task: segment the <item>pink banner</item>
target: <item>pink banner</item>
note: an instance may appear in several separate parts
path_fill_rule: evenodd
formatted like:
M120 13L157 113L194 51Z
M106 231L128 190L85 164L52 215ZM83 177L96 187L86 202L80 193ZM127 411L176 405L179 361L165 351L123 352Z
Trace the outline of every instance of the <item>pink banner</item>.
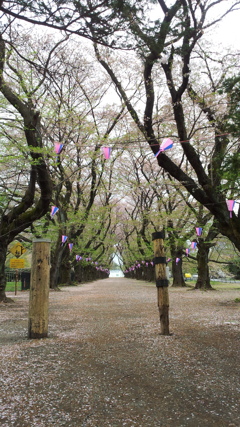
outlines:
M230 213L230 218L232 218L232 214L235 203L235 200L228 200L226 201L228 209Z
M102 151L105 158L105 159L109 159L111 154L111 147L102 147Z

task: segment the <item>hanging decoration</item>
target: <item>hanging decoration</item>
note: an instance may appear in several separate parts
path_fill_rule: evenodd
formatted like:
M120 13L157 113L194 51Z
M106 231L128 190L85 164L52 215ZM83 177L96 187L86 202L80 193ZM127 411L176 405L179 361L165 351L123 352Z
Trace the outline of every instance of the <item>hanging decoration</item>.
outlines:
M192 249L196 249L197 245L197 242L191 242L191 247Z
M58 212L59 208L55 206L52 206L50 215L51 217L51 218Z
M186 250L186 256L188 256L190 252L190 249L188 247Z
M64 144L59 143L55 143L54 145L56 154L58 154L58 156L61 152L63 148Z
M177 257L176 260L176 264L178 264L178 263L180 260L181 259Z
M111 154L111 147L102 147L102 151L105 158L105 159L109 159Z
M71 253L73 247L73 243L69 243L68 246Z
M76 261L80 261L82 258L80 255L76 255Z
M62 244L63 246L66 241L67 241L68 237L69 236L62 235Z
M196 233L198 237L199 235L199 238L202 234L202 230L204 230L200 227L196 227Z
M230 214L230 218L232 218L232 214L235 203L235 200L228 200L226 201L228 209Z
M133 271L133 272L140 268L147 267L154 267L154 262L152 261L150 262L142 260L143 261L135 261L135 262L132 266L127 268L124 272L125 273L127 273ZM170 259L172 258L168 258L166 262L166 263L172 260Z
M159 151L155 154L155 158L156 157L162 152L172 148L173 146L173 142L170 138L166 138L166 140L165 138L160 146L160 147Z

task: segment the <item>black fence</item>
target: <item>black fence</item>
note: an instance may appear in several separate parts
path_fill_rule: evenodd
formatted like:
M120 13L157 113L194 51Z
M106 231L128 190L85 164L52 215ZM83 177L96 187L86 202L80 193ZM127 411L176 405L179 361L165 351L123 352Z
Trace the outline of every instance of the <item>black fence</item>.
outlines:
M6 280L8 282L16 282L16 280L19 282L21 282L21 290L25 290L30 289L30 285L31 271L30 269L26 269L22 270L18 270L16 273L16 270L10 270L5 272Z

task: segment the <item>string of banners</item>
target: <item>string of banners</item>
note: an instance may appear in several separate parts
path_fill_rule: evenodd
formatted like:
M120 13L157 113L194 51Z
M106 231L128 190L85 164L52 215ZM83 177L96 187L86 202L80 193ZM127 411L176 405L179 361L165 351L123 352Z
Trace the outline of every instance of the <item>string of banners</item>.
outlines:
M169 138L165 138L160 146L159 150L155 155L157 158L160 153L172 148L173 146L173 141ZM106 160L110 159L111 154L112 150L112 147L107 146L103 146L102 148L101 146L102 153L103 155ZM54 146L55 153L58 155L61 153L64 147L64 144L62 143L55 143Z
M169 138L164 138L159 150L155 155L156 158L160 153L169 149L173 147L173 141ZM101 147L102 151L103 156L104 155L105 159L109 159L111 154L112 148L112 147L107 146L103 146ZM63 143L56 142L55 144L54 142L54 148L57 155L59 155L62 151L64 147ZM138 147L140 142L146 142L146 140L141 140L139 139L135 141L130 140L126 143L133 145L134 142L136 142ZM188 140L175 141L176 144L176 142L181 144L190 142L190 139L186 139ZM220 137L229 135L229 133L224 133L220 134L217 134L216 137ZM155 144L151 144L151 146L159 146L159 143ZM121 148L124 144L124 142L120 142L122 143L117 144L118 145L120 144ZM202 140L206 140L205 137L204 139L200 139ZM116 145L116 143L115 145L114 143L114 148Z

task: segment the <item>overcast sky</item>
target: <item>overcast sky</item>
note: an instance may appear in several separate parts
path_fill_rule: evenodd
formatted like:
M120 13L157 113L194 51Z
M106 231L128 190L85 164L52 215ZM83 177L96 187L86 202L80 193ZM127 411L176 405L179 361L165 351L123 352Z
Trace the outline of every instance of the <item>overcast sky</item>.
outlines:
M215 38L223 44L236 47L239 51L240 49L240 10L231 13L223 19L221 23L214 30L211 30L211 36Z

